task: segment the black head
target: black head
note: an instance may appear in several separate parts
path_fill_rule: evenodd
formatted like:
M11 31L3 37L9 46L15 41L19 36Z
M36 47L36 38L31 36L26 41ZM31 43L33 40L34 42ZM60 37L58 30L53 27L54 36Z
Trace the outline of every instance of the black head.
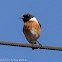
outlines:
M24 23L28 21L32 18L35 17L31 14L25 14L20 18L23 19Z

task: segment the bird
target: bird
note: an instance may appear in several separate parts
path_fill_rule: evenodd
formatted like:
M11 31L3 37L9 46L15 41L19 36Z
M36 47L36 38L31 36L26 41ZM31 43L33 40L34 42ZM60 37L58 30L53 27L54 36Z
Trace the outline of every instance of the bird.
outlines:
M23 28L23 32L27 40L30 44L37 44L37 40L40 36L41 32L41 24L37 21L36 17L35 17L31 14L27 13L29 14L25 14L20 18L23 20L24 24Z

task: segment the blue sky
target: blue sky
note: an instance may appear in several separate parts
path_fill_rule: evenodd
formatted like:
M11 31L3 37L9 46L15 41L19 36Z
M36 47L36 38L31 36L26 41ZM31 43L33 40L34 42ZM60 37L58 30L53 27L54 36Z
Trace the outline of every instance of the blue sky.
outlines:
M22 20L18 18L20 17L27 13L33 14L35 16L42 26L41 32L41 36L38 40L41 44L45 45L54 46L60 46L61 48L62 44L62 0L0 0L0 40L5 41L19 42L24 43L28 43L28 42L25 37L23 33L23 24L24 24ZM41 49L40 51L40 49L36 50L32 50L31 48L19 47L12 46L0 45L0 59L24 59L28 60L25 62L41 62L39 61L46 62L62 62L62 52L60 51L45 50ZM14 60L13 62L15 62Z

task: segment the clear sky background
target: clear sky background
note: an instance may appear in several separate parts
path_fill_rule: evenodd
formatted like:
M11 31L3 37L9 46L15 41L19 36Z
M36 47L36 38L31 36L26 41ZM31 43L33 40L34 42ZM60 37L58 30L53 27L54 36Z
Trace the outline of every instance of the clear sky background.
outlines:
M62 47L62 0L0 0L0 42L1 40L4 41L10 41L15 42L28 43L28 42L25 37L23 33L23 24L24 24L22 20L18 18L20 17L27 13L33 14L37 19L40 23L42 25L41 34L40 38L38 40L41 44L45 45L54 46L58 46ZM33 50L30 48L21 47L9 46L0 45L0 59L24 59L28 60L25 62L41 62L39 61L44 62L62 62L62 51L48 50L43 49Z

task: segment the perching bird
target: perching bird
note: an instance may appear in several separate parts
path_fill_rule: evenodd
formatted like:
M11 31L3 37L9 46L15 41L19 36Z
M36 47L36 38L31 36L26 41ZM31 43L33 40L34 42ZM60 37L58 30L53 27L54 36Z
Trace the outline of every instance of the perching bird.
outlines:
M37 40L40 36L41 32L41 25L40 24L35 17L31 14L25 14L20 18L23 19L24 23L23 31L25 36L29 43L34 44L36 44Z

